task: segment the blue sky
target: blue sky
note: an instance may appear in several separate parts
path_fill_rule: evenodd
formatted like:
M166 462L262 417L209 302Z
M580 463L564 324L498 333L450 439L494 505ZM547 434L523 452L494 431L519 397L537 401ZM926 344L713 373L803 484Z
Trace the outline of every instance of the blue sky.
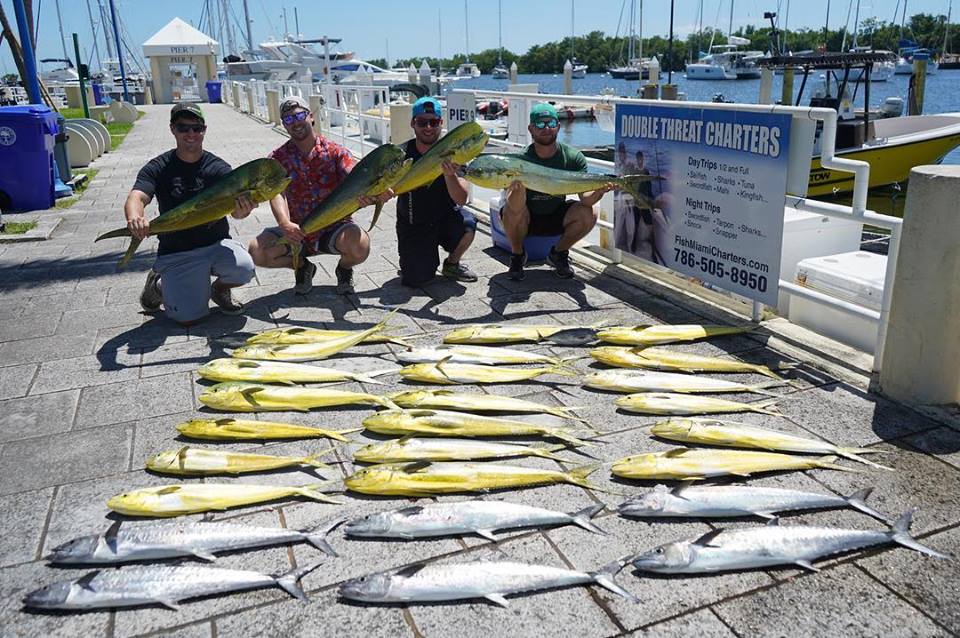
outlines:
M330 36L343 38L342 47L368 59L388 56L392 59L441 53L446 57L465 50L464 3L457 0L438 3L408 3L384 0L248 0L255 43L284 33L283 11L286 7L288 31L294 32L294 7L299 15L300 32L306 37ZM503 3L503 46L517 52L525 52L532 44L563 38L571 32L570 3L562 0L508 0ZM198 27L204 0L115 0L117 9L127 27L130 47L139 52L141 43L176 16ZM575 0L576 34L599 29L611 35L616 31L623 0ZM470 50L476 51L497 46L497 3L492 0L469 0ZM70 32L77 31L84 56L92 52L92 37L85 0L59 0L69 51L72 47ZM35 12L40 6L38 48L38 57L62 57L54 0L34 0ZM735 0L734 28L748 24L761 25L763 12L780 9L785 14L786 0ZM792 0L788 27L821 27L826 13L827 0ZM669 15L669 0L644 0L643 34L667 34ZM698 0L676 0L675 29L681 36L694 30ZM705 0L704 23L726 29L730 0ZM861 18L874 15L891 21L897 0L861 0ZM908 13L946 14L948 0L909 0ZM849 0L831 0L831 28L843 25ZM15 72L7 45L0 45L0 72ZM242 0L229 0L237 19L242 22ZM14 20L13 0L0 0L12 24ZM953 21L960 22L960 0L958 1ZM97 0L88 0L95 9ZM101 38L101 58L105 56Z

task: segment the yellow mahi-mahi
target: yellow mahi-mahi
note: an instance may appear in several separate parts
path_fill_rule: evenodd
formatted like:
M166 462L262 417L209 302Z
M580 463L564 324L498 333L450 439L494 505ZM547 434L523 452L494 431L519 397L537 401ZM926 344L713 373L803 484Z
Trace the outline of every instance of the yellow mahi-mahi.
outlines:
M241 382L223 382L207 388L197 399L211 409L230 412L307 411L311 409L347 405L375 405L391 408L398 407L387 398L367 393L331 389L282 386Z
M711 397L697 396L687 394L652 392L642 392L619 397L615 400L615 404L626 411L643 414L666 415L688 415L744 412L748 411L776 416L782 416L777 412L769 410L779 399L773 399L751 404Z
M345 442L351 441L344 434L360 431L362 427L338 431L287 423L227 418L218 419L194 419L177 425L176 429L184 436L195 439L227 441L251 440L298 439L305 438L329 438Z
M807 457L767 452L677 448L670 451L647 453L627 457L614 462L611 473L622 478L639 479L661 479L694 480L727 475L746 477L759 472L794 470L804 470L818 468L839 470L851 472L856 471L834 463L838 456Z
M399 370L400 376L407 380L420 382L450 385L461 384L479 384L510 383L528 380L547 374L553 374L565 376L578 376L578 373L570 370L563 364L559 364L530 368L513 368L472 364L458 364L441 361L443 362L416 364L405 366Z
M270 361L261 361L227 358L213 359L198 368L198 374L205 379L219 382L238 381L293 384L298 383L320 383L346 381L354 381L373 384L383 384L372 377L375 375L387 374L396 370L384 370L366 374L292 362Z
M590 356L602 363L617 367L690 372L727 372L732 373L755 372L778 380L782 379L766 366L736 360L690 354L659 347L635 348L604 346L590 350ZM781 369L791 368L792 364L781 365Z
M321 502L340 503L319 491L323 484L316 484L301 486L278 486L243 484L213 484L207 483L160 486L139 489L117 495L109 499L107 504L110 509L122 514L134 516L170 517L203 512L225 510L229 508L271 501L292 496L300 496Z
M389 395L390 399L402 408L421 408L444 409L472 412L533 413L548 414L567 419L585 422L585 420L570 412L573 408L548 406L527 400L490 394L455 392L450 390L432 389L430 390L416 390L400 392Z
M568 461L552 453L567 448L565 444L542 446L468 439L424 438L403 437L366 445L354 452L354 460L367 463L387 463L421 461L462 461L533 456L559 461Z
M597 337L604 342L625 346L646 346L691 341L720 336L738 334L752 331L753 327L738 327L717 325L678 324L668 325L611 326L597 331Z
M356 330L321 329L301 327L287 327L267 330L253 335L245 340L247 345L264 344L280 345L285 344L297 344L323 342L356 334ZM386 335L381 332L366 336L360 343L368 344L379 343L395 343L399 345L407 345L401 336Z
M583 386L592 388L616 392L632 393L637 392L712 393L723 393L736 392L772 395L767 388L785 385L786 381L770 381L754 384L747 384L697 375L646 370L616 368L603 370L591 373L584 377Z
M146 469L165 474L184 475L192 476L218 474L237 474L268 471L302 465L306 465L318 468L330 467L317 459L333 451L333 447L318 454L302 457L289 457L248 453L240 453L184 446L177 450L167 450L158 453L146 461Z

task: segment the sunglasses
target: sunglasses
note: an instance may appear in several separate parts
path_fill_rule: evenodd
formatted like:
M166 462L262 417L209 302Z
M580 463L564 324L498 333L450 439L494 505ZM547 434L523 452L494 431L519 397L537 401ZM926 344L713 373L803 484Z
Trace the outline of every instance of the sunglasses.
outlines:
M433 118L429 119L414 119L415 126L423 128L427 127L434 128L440 126L441 120L440 118Z
M282 116L281 118L282 122L286 125L291 125L296 122L300 122L304 121L311 114L307 111L298 111L298 112Z
M175 131L182 134L187 133L203 133L207 130L207 126L204 124L197 124L195 125L178 123L174 125Z
M558 120L553 118L546 120L540 120L534 123L534 126L538 129L550 128L551 129L558 128L559 124Z

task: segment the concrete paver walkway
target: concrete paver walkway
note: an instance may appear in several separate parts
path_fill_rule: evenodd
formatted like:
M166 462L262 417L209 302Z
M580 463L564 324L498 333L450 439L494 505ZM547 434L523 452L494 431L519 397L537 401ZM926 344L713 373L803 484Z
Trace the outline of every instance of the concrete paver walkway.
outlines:
M602 589L575 588L517 597L506 610L486 603L384 607L346 604L336 598L335 585L347 578L424 559L458 562L497 552L512 559L591 570L627 553L703 533L719 524L700 520L644 523L622 519L608 509L596 522L611 535L602 538L575 527L506 533L495 546L477 537L406 543L354 542L335 532L330 539L342 556L326 559L314 547L298 545L222 556L217 565L277 573L321 558L323 564L303 580L311 603L300 604L276 589L187 602L176 612L160 608L61 615L23 612L20 599L31 589L86 571L48 567L41 557L74 536L102 531L111 523L106 499L127 489L178 482L142 471L144 461L159 450L181 447L174 425L201 414L197 365L223 354L241 335L277 326L366 327L383 318L387 306L400 304L396 331L419 336L417 343L436 343L450 326L478 322L646 323L711 322L689 308L604 275L581 269L576 279L562 282L547 268L533 268L524 282L508 281L503 258L481 234L466 259L482 279L466 285L440 280L415 290L399 286L392 204L373 236L373 253L357 271L357 295L346 299L333 294L333 257L321 257L316 290L304 299L293 296L291 272L259 270L256 279L237 293L249 310L241 317L219 315L189 329L141 313L137 299L157 242L147 240L127 271L114 271L125 241L92 242L99 233L122 224L122 203L141 164L172 145L165 107L149 107L119 150L96 162L100 173L48 242L0 246L0 619L1 636L255 635L430 636L613 636L633 632L654 636L869 635L951 635L960 632L956 587L960 574L957 561L937 561L901 548L864 552L822 562L822 574L783 569L693 578L646 577L625 569L617 579L643 602L632 604ZM875 488L870 504L891 516L917 506L913 532L929 546L955 554L960 550L960 435L956 422L938 422L799 362L780 406L786 418L753 415L737 419L844 444L878 448L893 472L844 473L826 470L761 477L751 483L849 494L868 485ZM598 453L606 462L641 451L668 448L641 429L656 420L615 412L611 395L589 392L563 377L550 377L559 383L533 382L486 389L559 405L585 406L581 414L607 434ZM355 517L410 501L344 496L341 506L295 501L210 515L209 519L302 529L337 516ZM262 155L284 141L275 131L222 105L210 105L206 148L235 165ZM598 501L611 507L648 486L611 480L607 464L591 477L609 494L562 485L488 496L571 511ZM763 332L681 347L692 352L732 356L764 364L787 359L766 346ZM369 411L344 409L301 414L266 414L265 418L343 429L356 426ZM364 346L331 361L351 370L391 367L393 346ZM805 523L872 528L878 523L851 510L784 516L784 524ZM225 444L222 449L314 454L331 444L325 440L266 445ZM302 484L317 480L310 472L282 472L237 479L216 477L207 481ZM273 218L263 205L249 219L233 224L235 236L247 241ZM335 452L341 469L320 474L335 479L353 471L350 451L372 439L360 434ZM388 376L387 385L365 388L376 393L409 387ZM534 347L536 351L573 355L577 349ZM555 462L531 460L522 464L558 468ZM723 528L761 524L737 519ZM582 372L592 368L585 359L575 364Z

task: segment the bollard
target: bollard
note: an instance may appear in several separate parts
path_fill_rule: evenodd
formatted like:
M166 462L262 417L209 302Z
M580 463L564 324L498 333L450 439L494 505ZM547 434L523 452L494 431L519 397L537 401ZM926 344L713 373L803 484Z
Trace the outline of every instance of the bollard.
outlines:
M659 85L660 81L660 76L661 66L657 56L653 56L648 63L648 78L649 82L655 85ZM642 66L641 68L641 81L642 79Z
M925 81L927 70L928 54L923 52L918 52L914 54L912 75L910 81L912 89L911 98L909 101L909 115L921 115L923 110L925 87Z
M247 113L252 115L256 115L257 110L255 101L256 97L254 88L251 83L247 83L246 91L247 89L248 108Z
M659 99L659 85L654 83L648 83L642 87L641 92L641 97L644 99L650 99L654 100Z
M573 94L572 74L573 68L569 59L565 63L563 67L564 94L569 95Z
M773 104L772 92L773 80L773 70L768 67L763 67L761 71L761 79L759 93L758 104Z
M421 64L419 70L419 75L418 80L419 84L427 88L431 95L435 92L431 80L432 71L425 58Z
M960 249L960 218L957 214L957 202L960 198L960 165L917 166L911 170L901 239L893 284L892 299L879 382L884 394L904 402L935 405L960 402L960 333L955 319L960 315Z
M411 122L413 118L412 113L413 104L392 104L389 109L390 129L390 143L398 145L403 144L414 137Z
M511 63L510 70L510 84L517 84L518 68L515 61Z
M408 83L413 84L417 84L417 69L411 61L407 69L407 77Z
M267 111L268 121L273 124L280 125L279 95L279 91L275 89L267 89L266 91Z
M782 90L781 97L781 104L785 106L790 106L793 102L794 68L788 67L784 69Z
M241 106L240 91L240 86L238 82L231 82L232 88L233 105L234 109L239 111Z
M664 84L661 88L660 100L677 100L678 88L676 84Z

